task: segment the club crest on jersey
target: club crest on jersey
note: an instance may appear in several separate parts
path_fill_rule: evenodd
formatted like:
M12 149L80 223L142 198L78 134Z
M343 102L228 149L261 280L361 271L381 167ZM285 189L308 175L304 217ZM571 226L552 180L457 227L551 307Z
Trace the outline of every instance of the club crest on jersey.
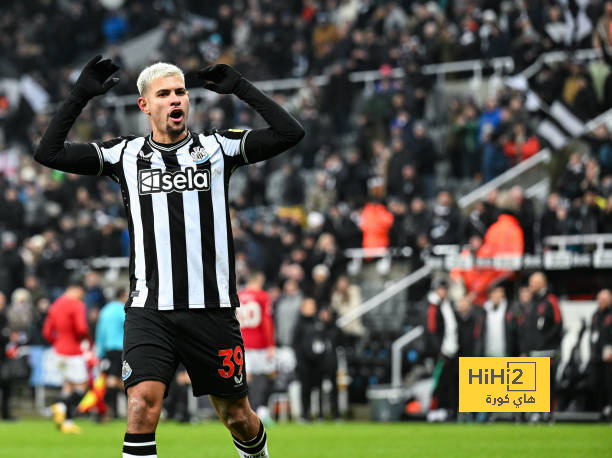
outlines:
M205 151L204 147L200 146L195 146L197 147L193 147L190 151L190 154L193 160L196 164L202 163L209 159L210 155Z
M132 372L132 370L128 362L127 361L123 361L122 370L122 380L124 381L131 376Z
M243 374L241 373L240 372L239 376L234 376L234 380L237 385L240 385L242 382L243 378Z

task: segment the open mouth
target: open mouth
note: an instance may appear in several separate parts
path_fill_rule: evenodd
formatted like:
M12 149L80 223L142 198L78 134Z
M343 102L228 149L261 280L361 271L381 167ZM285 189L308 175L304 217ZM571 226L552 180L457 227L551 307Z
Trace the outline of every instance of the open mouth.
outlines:
M183 110L179 109L175 109L171 111L169 116L171 120L177 123L181 122L184 118L184 114Z

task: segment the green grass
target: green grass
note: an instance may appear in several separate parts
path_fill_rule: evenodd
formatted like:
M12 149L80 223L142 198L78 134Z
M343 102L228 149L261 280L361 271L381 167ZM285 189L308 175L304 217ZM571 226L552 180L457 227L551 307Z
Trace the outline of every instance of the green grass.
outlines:
M572 424L536 425L492 424L488 425L400 423L388 424L360 423L319 423L307 425L283 424L269 429L269 450L273 458L412 457L579 457L612 457L612 428L608 425L588 425ZM26 420L13 423L0 423L0 457L21 458L99 458L121 457L121 446L124 430L124 422L114 422L102 425L84 421L79 422L84 434L78 436L67 436L59 434L50 420ZM237 457L228 433L219 422L209 422L196 425L183 425L167 422L160 425L157 434L159 457L166 458Z

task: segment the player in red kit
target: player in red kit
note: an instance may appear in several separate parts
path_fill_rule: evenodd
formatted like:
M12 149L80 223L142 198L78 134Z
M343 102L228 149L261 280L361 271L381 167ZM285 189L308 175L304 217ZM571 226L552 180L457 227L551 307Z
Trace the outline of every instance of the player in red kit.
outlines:
M238 293L241 306L236 309L243 337L245 350L245 362L248 366L247 381L249 385L250 400L260 418L264 419L270 416L266 406L272 379L276 373L274 326L269 294L263 288L265 281L265 276L260 272L254 271L249 276L246 287Z
M77 406L87 390L88 384L88 375L86 361L81 348L81 342L90 336L86 316L86 309L83 300L85 292L81 284L72 284L67 289L64 294L51 305L43 326L43 337L52 344L58 363L58 369L61 375L63 383L62 390L62 401L57 403L52 406L54 420L62 433L78 434L81 430L71 420Z

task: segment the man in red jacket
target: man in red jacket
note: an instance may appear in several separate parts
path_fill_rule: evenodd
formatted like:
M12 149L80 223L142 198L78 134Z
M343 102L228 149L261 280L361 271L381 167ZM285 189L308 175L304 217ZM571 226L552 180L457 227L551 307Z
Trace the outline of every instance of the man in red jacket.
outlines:
M269 394L270 380L276 372L275 359L275 347L274 326L269 294L263 289L266 277L260 272L254 271L249 276L246 287L238 293L241 307L236 309L244 342L245 354L245 361L249 367L249 372L247 376L251 402L259 417L265 421L269 416L266 405Z
M81 347L81 342L90 336L86 316L86 308L83 300L85 292L83 286L75 283L68 286L64 294L55 301L51 306L43 327L43 337L52 344L58 363L58 369L63 380L62 393L62 400L52 406L54 420L61 432L69 434L80 434L80 428L72 422L72 417L77 406L87 390L87 382L88 378L86 362Z

